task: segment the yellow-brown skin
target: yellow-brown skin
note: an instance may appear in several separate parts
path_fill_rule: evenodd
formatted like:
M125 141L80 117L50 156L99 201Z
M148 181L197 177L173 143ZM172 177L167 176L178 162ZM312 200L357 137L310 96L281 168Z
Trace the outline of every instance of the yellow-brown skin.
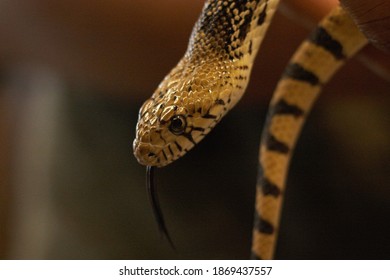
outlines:
M235 1L208 1L195 27L185 56L164 80L150 99L145 102L140 111L137 134L134 144L134 154L140 163L149 166L164 166L182 156L199 142L240 99L247 85L254 58L279 1L275 0L261 1L253 1L240 12L234 11ZM256 199L256 212L257 216L253 233L252 251L254 258L269 259L273 257L279 225L279 219L283 195L289 164L295 144L308 113L317 97L321 88L345 61L364 46L367 42L348 15L341 8L337 8L319 25L342 47L342 59L327 49L328 40L315 44L309 40L304 42L290 62L305 70L297 70L280 81L270 105L270 112L264 129L260 151L259 164L261 172L258 181ZM250 23L246 22L246 28L240 28L250 8L253 12ZM233 5L228 17L221 20L219 12L229 7ZM233 21L231 35L227 37L224 22ZM310 83L310 77L300 80L301 72L308 72L302 76L314 76L318 81L314 84ZM207 29L206 24L212 26Z
M266 1L249 1L247 5L241 7L233 0L219 1L206 1L201 15L193 30L187 51L176 67L166 76L150 99L145 102L140 110L136 133L136 138L133 143L134 153L139 163L144 165L162 167L181 157L198 143L241 98L247 85L255 56L279 1L274 0Z
M319 78L319 85L314 85L289 77L285 77L280 80L271 101L268 122L264 128L259 153L259 164L262 171L259 175L256 191L256 214L273 227L273 233L264 233L255 227L253 233L252 249L253 257L264 259L272 259L274 254L282 205L289 165L297 139L308 115L322 88L342 65L365 45L367 44L367 40L358 29L347 13L338 6L318 25L323 28L336 40L343 46L344 58L339 60L334 58L330 52L325 49L314 44L308 40L303 42L291 59L290 64L299 64ZM301 116L295 116L291 114L276 114L272 108L281 100L303 111ZM269 149L266 142L270 134L289 148L289 152L283 153ZM264 193L262 182L264 178L276 186L280 194L277 196Z

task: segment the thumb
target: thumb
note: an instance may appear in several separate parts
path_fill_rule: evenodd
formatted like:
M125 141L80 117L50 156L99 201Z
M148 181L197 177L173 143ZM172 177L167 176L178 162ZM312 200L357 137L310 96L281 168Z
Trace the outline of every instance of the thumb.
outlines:
M390 0L340 0L342 5L350 14L357 24L361 30L372 44L378 48L385 51L385 52L390 53Z

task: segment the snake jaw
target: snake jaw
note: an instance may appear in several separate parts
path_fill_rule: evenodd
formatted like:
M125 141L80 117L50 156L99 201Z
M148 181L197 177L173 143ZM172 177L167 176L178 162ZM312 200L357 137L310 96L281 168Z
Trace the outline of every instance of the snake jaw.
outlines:
M135 139L133 145L134 155L140 164L145 166L158 167L164 167L178 158L182 156L182 154L173 155L168 153L167 151L172 151L172 147L168 144L164 146L154 145L150 143L141 142Z
M136 139L135 139L133 143L133 146L134 154L140 164L147 166L158 166L159 162L159 158L158 156L159 152L157 148L149 143L145 143L141 142Z
M136 138L133 143L133 148L134 154L140 164L147 166L163 167L180 158L184 155L203 139L206 134L219 122L222 117L226 103L223 99L217 99L212 105L208 104L207 109L202 109L201 102L198 110L188 112L178 107L172 115L171 111L167 113L168 109L163 109L164 114L152 119L153 123L149 119L145 118L139 120L138 127L143 129L138 129Z

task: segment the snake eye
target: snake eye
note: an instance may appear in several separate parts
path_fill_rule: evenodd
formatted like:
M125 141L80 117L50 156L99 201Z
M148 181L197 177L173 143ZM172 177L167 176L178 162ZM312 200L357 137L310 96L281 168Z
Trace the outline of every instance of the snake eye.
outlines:
M170 124L169 129L173 134L178 135L182 134L184 131L186 127L186 121L184 117L180 115L176 115L171 119L171 123Z

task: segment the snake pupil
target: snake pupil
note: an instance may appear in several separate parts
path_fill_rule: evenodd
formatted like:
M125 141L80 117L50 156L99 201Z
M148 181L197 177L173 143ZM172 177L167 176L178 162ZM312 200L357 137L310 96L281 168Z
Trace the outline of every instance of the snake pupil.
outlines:
M175 116L171 119L171 123L169 127L170 131L175 134L178 135L182 134L184 132L186 125L186 124L185 120L183 116Z

